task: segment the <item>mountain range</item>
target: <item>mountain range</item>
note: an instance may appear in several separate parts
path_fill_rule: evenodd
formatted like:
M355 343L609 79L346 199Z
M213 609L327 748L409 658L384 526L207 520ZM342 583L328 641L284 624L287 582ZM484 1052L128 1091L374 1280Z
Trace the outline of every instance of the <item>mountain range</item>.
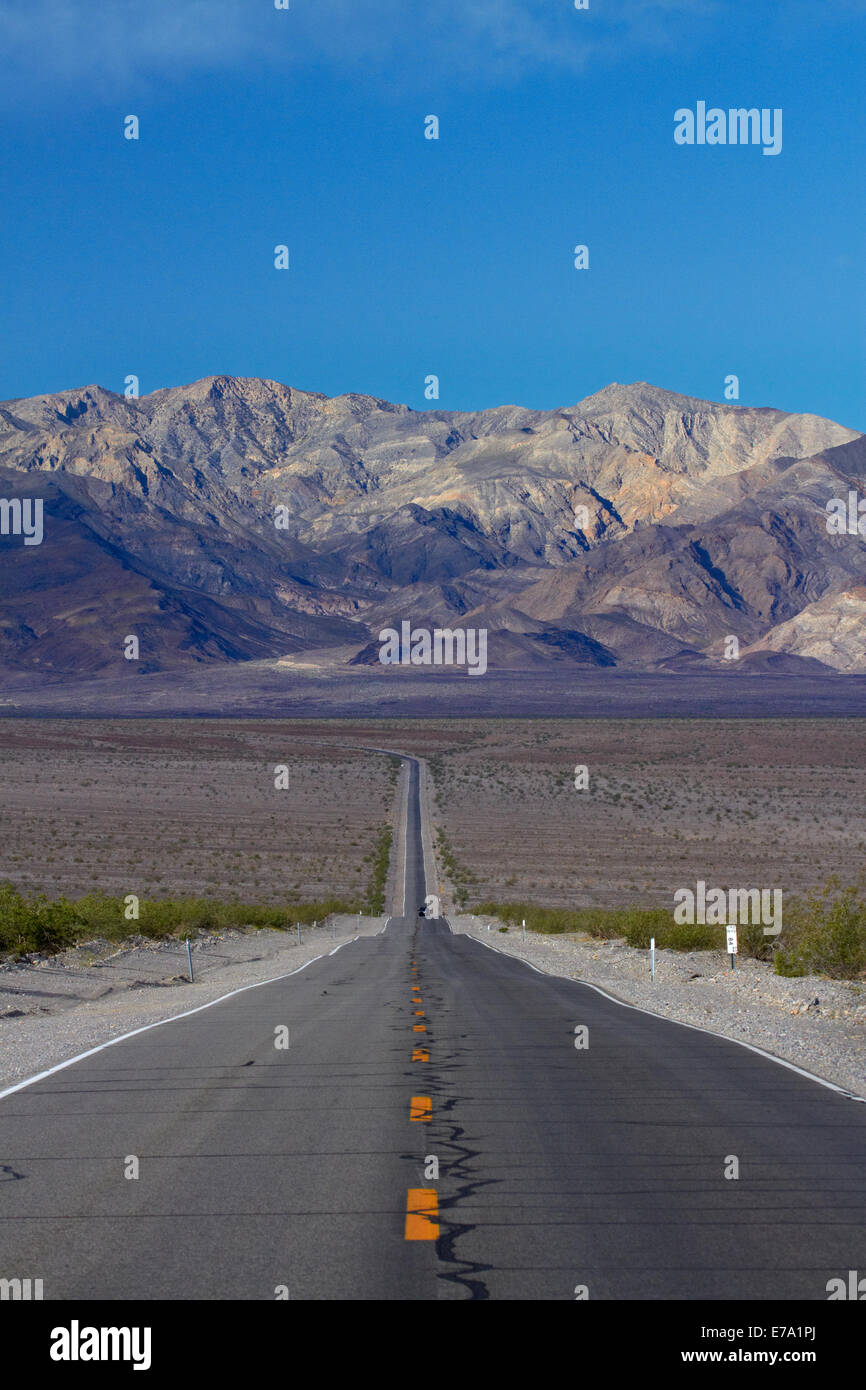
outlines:
M420 411L364 395L325 396L261 379L220 376L130 399L96 386L0 403L0 499L42 499L43 542L27 545L14 533L0 535L0 665L8 672L60 679L128 673L123 643L130 633L139 638L138 674L265 660L299 671L347 671L362 664L395 676L378 662L379 630L402 623L488 629L488 666L513 673L574 667L656 673L785 671L829 675L866 672L866 572L863 536L828 532L826 503L866 488L866 435L814 415L704 401L639 383L610 385L573 406L543 412L509 405L475 412Z

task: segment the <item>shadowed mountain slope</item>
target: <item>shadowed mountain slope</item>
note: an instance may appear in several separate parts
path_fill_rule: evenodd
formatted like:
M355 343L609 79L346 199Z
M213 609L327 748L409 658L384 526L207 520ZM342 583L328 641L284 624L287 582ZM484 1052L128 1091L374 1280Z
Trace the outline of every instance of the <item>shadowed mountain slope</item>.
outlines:
M826 503L858 491L866 474L866 437L820 417L700 401L642 384L609 386L573 407L541 412L510 405L477 412L416 411L363 395L325 396L258 379L216 377L131 400L95 386L0 404L0 499L42 499L45 538L31 547L14 533L0 535L0 662L9 671L81 676L128 672L123 638L138 635L141 673L271 658L376 665L379 631L404 621L488 628L491 668L539 670L549 663L653 671L724 663L724 638L734 634L756 660L760 652L829 671L866 672L866 650L861 633L864 539L827 532Z

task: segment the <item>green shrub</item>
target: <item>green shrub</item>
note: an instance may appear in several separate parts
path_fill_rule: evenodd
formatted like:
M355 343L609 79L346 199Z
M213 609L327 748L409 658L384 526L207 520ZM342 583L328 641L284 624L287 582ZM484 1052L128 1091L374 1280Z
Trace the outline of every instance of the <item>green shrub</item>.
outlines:
M93 936L120 942L137 935L155 939L189 935L199 930L225 930L231 928L294 929L296 921L305 924L323 920L332 913L356 913L363 905L357 900L327 899L316 902L276 906L230 902L200 898L155 900L141 898L138 919L127 920L124 915L125 900L95 893L72 902L62 898L50 901L43 895L26 897L8 883L0 883L0 953L22 955L32 952L55 953Z
M738 925L738 944L741 955L773 961L777 974L788 976L819 974L850 980L866 974L866 874L845 888L834 878L821 890L803 898L786 901L782 935L778 938L765 935L761 923ZM653 936L659 949L684 951L725 950L725 930L722 926L674 923L672 913L662 909L559 909L540 907L532 903L487 901L477 905L476 913L516 925L525 919L529 929L541 933L584 933L599 939L624 938L631 947L647 950Z
M726 945L725 927L702 924L682 924L674 923L668 925L661 934L662 939L656 943L667 949L687 952L692 951L724 950Z
M835 877L821 890L786 905L782 937L775 955L775 969L779 975L794 976L824 974L835 978L852 979L866 972L866 882L862 877L855 883L843 888Z
M799 977L809 973L801 961L793 954L782 949L776 952L774 963L774 970L777 975L788 977Z
M462 866L457 861L441 827L436 829L436 850L444 870L452 886L455 905L459 910L463 910L467 905L469 894L469 885L477 881L476 876Z
M392 840L392 827L385 827L378 839L371 858L373 867L367 897L367 911L372 915L379 915L384 911L385 889L389 865Z
M473 910L479 915L497 916L501 921L517 926L525 919L527 928L535 932L551 934L570 933L586 933L601 940L625 936L631 945L649 946L650 937L654 935L658 938L662 930L672 924L671 914L662 909L569 909L547 908L526 902L501 902L488 901L480 904Z
M776 949L777 938L765 935L763 926L759 923L738 924L738 944L740 953L749 957L762 960L772 960Z
M619 909L559 909L539 907L527 902L485 902L477 906L477 914L497 917L502 921L517 925L525 919L527 928L535 932L551 934L568 933L583 933L598 939L624 938L632 948L649 950L651 938L655 938L657 948L685 951L710 950L725 950L725 933L722 927L697 924L676 924L671 912L664 909L623 908Z
M10 883L5 882L0 885L0 950L20 954L30 950L54 953L73 943L84 925L84 920L77 910L77 905L62 899L51 901L43 894L25 900Z

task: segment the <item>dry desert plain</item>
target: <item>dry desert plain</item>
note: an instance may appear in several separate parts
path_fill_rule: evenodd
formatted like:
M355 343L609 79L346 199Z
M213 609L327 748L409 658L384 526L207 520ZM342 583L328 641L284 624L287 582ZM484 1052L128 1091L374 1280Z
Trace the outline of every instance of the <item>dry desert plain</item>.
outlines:
M866 721L858 719L746 720L565 720L497 721L469 726L431 758L435 816L466 879L467 907L486 899L530 902L551 907L673 907L672 892L702 879L710 886L778 887L790 894L823 886L831 874L850 884L866 866ZM589 788L576 790L575 768L587 768Z
M75 896L96 891L157 897L204 896L270 903L362 895L370 877L369 857L394 808L394 768L387 758L359 747L392 748L425 757L433 777L433 816L463 871L467 906L488 899L526 900L549 906L671 906L673 889L704 879L709 884L772 887L796 893L822 885L832 873L851 883L866 864L866 719L779 720L587 719L513 720L0 720L0 876L25 890ZM279 763L289 766L289 791L275 791L273 769ZM589 790L575 790L575 766L588 767Z
M392 813L397 763L378 754L323 744L321 731L299 736L290 725L276 721L4 720L0 722L0 876L23 891L75 897L94 892L155 898L201 897L267 904L362 898L371 880L370 856ZM288 789L275 788L276 767L288 768Z

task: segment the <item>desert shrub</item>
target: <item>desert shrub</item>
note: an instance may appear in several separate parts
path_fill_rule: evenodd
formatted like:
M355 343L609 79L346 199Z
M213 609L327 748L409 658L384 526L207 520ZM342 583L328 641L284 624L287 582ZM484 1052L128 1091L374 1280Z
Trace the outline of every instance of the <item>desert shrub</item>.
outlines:
M759 922L738 925L738 944L739 950L742 955L761 960L772 960L776 949L777 938L765 935L763 927Z
M74 942L84 924L76 905L62 898L52 901L40 894L26 900L9 882L0 884L0 950L20 954L29 950L52 952L60 950Z
M297 921L305 925L325 919L331 913L353 913L359 911L362 903L334 898L307 903L276 906L230 902L200 898L158 900L141 898L138 919L129 920L124 917L124 899L94 893L72 902L62 898L50 900L43 895L25 896L7 882L0 886L0 953L22 955L30 952L55 953L93 936L120 941L139 935L154 939L189 935L198 930L224 930L230 928L252 928L293 929Z
M546 908L527 902L506 902L500 903L488 901L480 904L474 909L477 915L490 915L512 925L519 925L525 919L528 929L536 932L552 934L569 933L585 933L602 940L625 936L631 945L648 947L651 936L655 935L657 939L664 928L671 925L671 915L663 909L599 909L595 908L577 909Z
M367 898L367 911L372 915L379 915L384 911L385 891L392 841L392 827L386 827L381 833L376 843L372 856L372 873Z
M477 881L476 876L458 862L442 829L438 827L435 833L437 855L452 886L455 905L461 911L466 907L469 895L469 886Z
M701 951L725 949L726 941L724 928L714 925L668 923L657 939L657 946L680 951Z
M761 923L738 925L738 945L742 955L773 961L777 974L789 976L820 974L848 980L866 974L866 873L850 886L843 886L834 877L820 890L801 898L786 901L782 937L765 936ZM552 909L525 902L485 902L477 905L476 913L516 925L525 919L529 929L541 933L586 933L599 939L624 938L631 947L647 950L653 936L659 949L683 951L726 950L724 926L674 923L671 913L663 909Z
M836 878L828 881L823 889L786 905L782 936L775 954L775 969L778 974L789 976L824 974L835 978L852 979L866 972L866 880L862 877L854 884L843 887Z
M657 948L685 951L725 950L725 928L710 925L674 923L671 912L661 908L644 909L640 908L604 909L595 908L567 909L543 908L527 902L485 902L477 906L476 914L494 916L505 922L519 925L525 918L528 929L541 933L583 933L599 939L625 938L628 945L637 949L649 950L651 938L655 938Z
M679 951L724 950L725 936L723 928L702 924L679 924L673 921L671 914L662 909L654 910L631 910L623 915L630 919L624 922L623 934L629 946L641 949L649 949L651 941L654 937L657 949L667 949Z

